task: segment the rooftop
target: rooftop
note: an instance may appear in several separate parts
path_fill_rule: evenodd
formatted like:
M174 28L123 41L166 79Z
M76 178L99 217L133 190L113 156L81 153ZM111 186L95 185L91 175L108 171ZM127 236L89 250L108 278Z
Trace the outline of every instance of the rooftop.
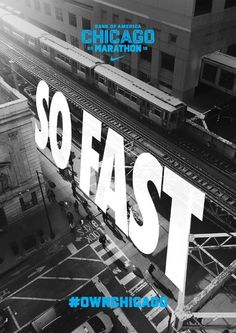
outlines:
M0 105L17 100L18 98L12 91L7 89L5 85L3 85L1 79L0 82Z

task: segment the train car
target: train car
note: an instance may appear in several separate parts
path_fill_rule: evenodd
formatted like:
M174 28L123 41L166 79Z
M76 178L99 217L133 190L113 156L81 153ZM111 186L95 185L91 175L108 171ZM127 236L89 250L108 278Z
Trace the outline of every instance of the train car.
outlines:
M1 16L1 25L3 30L8 34L22 43L38 52L40 52L40 45L39 38L47 35L48 33L32 24L17 16L10 14L6 15Z
M47 35L47 36L40 39L41 53L52 60L60 66L67 70L72 72L75 76L81 78L86 81L92 84L93 80L93 68L99 63L103 63L101 60L60 39L57 37L51 35Z
M103 65L96 66L94 78L95 82L95 86L138 113L141 118L146 118L152 122L160 126L165 130L170 132L179 128L184 124L186 117L186 105L176 98L172 97L156 88L151 86L128 74L110 65L103 64Z
M216 52L206 55L202 59L200 75L200 82L213 87L224 92L233 96L236 96L236 58L232 56L216 51Z
M138 113L141 118L146 118L170 132L179 128L184 124L186 115L186 105L179 100L116 68L106 64L99 59L81 50L33 25L19 17L12 15L8 12L0 8L0 23L4 31L27 46L48 58L60 67L65 69L70 72L75 76L85 80L115 99L119 101Z

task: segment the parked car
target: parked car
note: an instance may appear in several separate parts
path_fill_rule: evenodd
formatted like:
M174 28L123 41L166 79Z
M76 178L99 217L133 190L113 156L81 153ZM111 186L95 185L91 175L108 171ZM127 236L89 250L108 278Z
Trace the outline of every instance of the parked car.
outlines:
M99 312L99 313L90 318L85 322L70 333L108 333L112 331L113 325L111 318L106 314L103 312Z
M7 324L8 326L9 319L6 313L3 309L0 309L0 333L7 332Z

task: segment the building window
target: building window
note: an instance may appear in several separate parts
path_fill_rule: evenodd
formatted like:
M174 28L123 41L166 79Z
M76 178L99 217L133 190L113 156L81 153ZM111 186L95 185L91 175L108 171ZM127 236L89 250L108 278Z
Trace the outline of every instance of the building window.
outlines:
M27 7L31 7L31 3L30 0L25 0L25 3Z
M194 17L195 16L202 15L208 13L210 13L212 8L212 0L196 0L195 5Z
M55 11L56 19L60 21L63 21L63 15L62 8L56 7L55 6Z
M147 50L143 50L140 54L140 59L150 62L152 61L152 48L148 46L144 45L144 47L147 47Z
M214 83L216 78L217 71L217 67L214 66L210 64L206 63L205 62L203 71L202 75L202 78L207 81Z
M91 28L91 21L83 17L82 18L82 29L86 30L90 30Z
M230 72L226 70L224 70L222 68L221 73L219 83L220 86L226 88L224 89L232 90L234 85L235 75L235 74Z
M70 36L71 42L71 44L76 47L79 47L79 42L78 38L72 35Z
M23 195L22 196L19 200L20 202L22 211L25 211L29 209L38 204L38 202L36 192L32 192L30 195L30 193Z
M171 43L176 43L177 39L177 35L175 34L170 33L168 37L168 42Z
M234 0L225 0L225 8L224 6L225 9L229 8L234 7L236 6L236 1Z
M174 72L175 58L175 57L166 53L162 52L161 53L161 67L164 69L168 70L172 72Z
M138 74L138 78L143 81L146 82L150 82L150 76L145 73L141 71L139 71Z
M126 25L131 24L132 24L132 20L128 18L125 18L125 24L128 24Z
M130 66L126 64L121 62L120 65L120 69L125 72L129 74L131 73L131 67Z
M112 23L114 24L118 24L119 22L119 16L115 14L113 14L112 17Z
M34 6L36 10L40 11L40 4L39 0L34 0Z
M77 27L77 23L76 16L75 14L69 12L68 14L69 18L69 24L72 26Z
M233 44L228 47L227 54L231 56L236 57L236 44Z
M44 11L46 15L51 16L51 8L50 4L46 3L44 3Z
M105 10L101 10L101 20L107 20L107 11Z

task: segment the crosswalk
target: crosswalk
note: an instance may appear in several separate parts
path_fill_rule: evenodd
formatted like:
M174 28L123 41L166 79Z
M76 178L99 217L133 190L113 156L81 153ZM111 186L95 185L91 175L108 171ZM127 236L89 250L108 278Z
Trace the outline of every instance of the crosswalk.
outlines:
M106 236L107 238L107 244L105 250L98 240L91 244L90 245L91 247L102 261L112 270L120 284L123 285L127 292L132 296L138 296L142 298L156 296L156 294L152 288L148 284L145 280L137 276L132 272L126 270L124 266L125 262L129 261L128 257L119 249L110 237ZM168 329L168 324L169 316L167 310L159 307L149 308L139 308L142 312L155 328L159 333L167 333Z

